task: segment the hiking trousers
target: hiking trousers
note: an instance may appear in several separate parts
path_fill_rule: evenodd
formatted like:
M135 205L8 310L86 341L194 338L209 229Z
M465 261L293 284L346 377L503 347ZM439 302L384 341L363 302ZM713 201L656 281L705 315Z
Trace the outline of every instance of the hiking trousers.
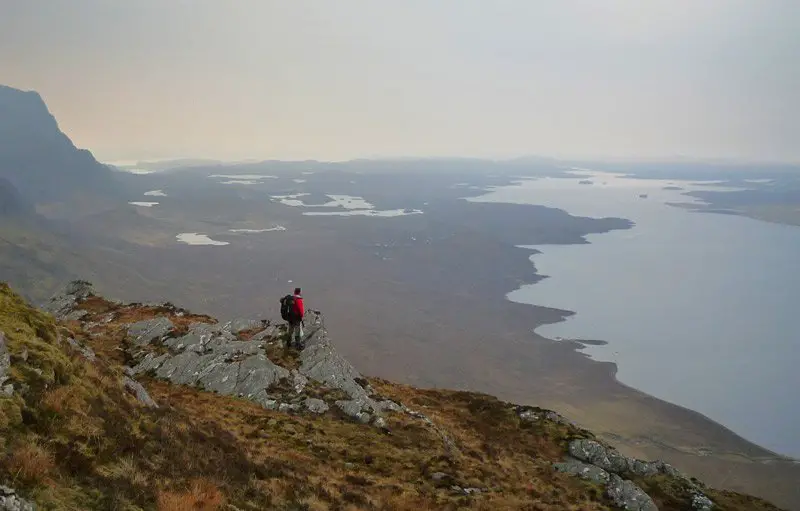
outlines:
M301 344L303 336L304 335L302 321L296 322L290 322L288 329L289 337L288 342L290 346L293 342L298 348Z

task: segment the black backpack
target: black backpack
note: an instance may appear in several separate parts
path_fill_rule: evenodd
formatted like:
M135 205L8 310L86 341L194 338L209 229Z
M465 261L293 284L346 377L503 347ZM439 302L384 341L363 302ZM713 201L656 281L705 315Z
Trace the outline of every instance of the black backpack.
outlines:
M283 320L288 321L293 321L295 314L294 308L295 300L293 295L287 295L280 299L281 309L281 316Z

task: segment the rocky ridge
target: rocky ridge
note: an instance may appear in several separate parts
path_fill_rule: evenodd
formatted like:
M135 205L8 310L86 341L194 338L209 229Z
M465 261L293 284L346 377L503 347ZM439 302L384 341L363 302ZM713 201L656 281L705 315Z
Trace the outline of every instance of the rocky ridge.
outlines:
M150 406L157 406L133 377L146 373L179 385L191 385L208 391L252 400L267 409L291 412L306 411L323 414L334 407L346 416L363 423L385 428L384 413L402 411L399 405L376 394L359 372L334 349L324 325L323 316L317 311L309 311L305 320L306 326L302 349L286 362L295 367L288 368L276 364L267 356L268 352L283 351L283 328L265 321L238 319L222 324L194 321L180 330L166 315L131 323L127 328L127 339L124 348L131 365L125 369L128 376L125 385ZM44 307L58 318L65 320L80 320L88 314L78 307L87 299L96 295L89 282L75 281ZM186 313L169 304L162 304L164 312L183 317ZM71 340L74 347L90 358L95 355ZM114 318L114 312L108 312L103 321L109 324Z
M768 510L778 509L755 498L710 489L664 463L627 458L554 411L505 403L489 396L466 392L418 389L363 376L336 351L319 312L310 311L301 350L284 348L285 327L263 320L238 319L225 323L167 304L125 304L100 297L88 282L75 281L44 306L59 320L57 324L27 306L0 284L0 407L0 442L9 451L0 464L0 509L35 509L34 502L50 508L222 509L226 501L231 509L326 509L347 506L352 509L467 508L491 509ZM62 490L53 490L54 481L72 481Z

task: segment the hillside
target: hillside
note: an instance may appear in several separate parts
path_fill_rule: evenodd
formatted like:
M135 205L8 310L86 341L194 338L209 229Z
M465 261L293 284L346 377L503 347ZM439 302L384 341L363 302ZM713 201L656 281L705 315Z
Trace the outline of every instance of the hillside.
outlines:
M0 178L0 218L5 217L17 217L30 215L33 211L32 205L25 200L8 180Z
M89 283L75 282L46 306L55 317L30 307L6 285L0 285L0 441L0 509L61 509L240 509L528 509L532 510L683 509L769 510L778 508L753 497L708 488L664 463L627 459L554 412L509 404L483 394L416 388L364 377L336 352L318 312L309 313L305 346L299 351L282 348L283 327L259 320L237 320L222 324L168 304L124 304L96 296Z

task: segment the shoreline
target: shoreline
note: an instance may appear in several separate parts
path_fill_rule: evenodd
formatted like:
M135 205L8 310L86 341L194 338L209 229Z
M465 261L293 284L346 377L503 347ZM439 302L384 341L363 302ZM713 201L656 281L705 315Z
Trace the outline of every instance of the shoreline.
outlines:
M531 329L533 334L545 340L566 345L572 347L576 352L584 354L590 362L597 364L610 364L614 366L614 371L611 375L616 383L633 391L697 415L704 420L711 422L745 442L754 446L768 454L764 459L800 463L800 458L774 451L749 439L738 433L723 423L712 418L697 410L651 394L618 379L618 363L609 361L597 360L581 351L587 346L608 346L610 341L599 339L592 339L549 337L537 331L543 327L565 323L579 312L576 311L510 299L510 295L524 288L535 285L553 276L540 274L534 260L537 255L542 255L543 251L532 246L520 245L516 247L530 252L529 258L534 276L530 281L507 293L504 298L509 302L528 307L533 307L540 310L554 311L560 316L551 320L543 319ZM590 234L595 235L607 234L615 230L629 230L636 224L631 223L631 227L620 229L610 229L603 232ZM592 244L584 238L589 234L583 236L585 243L556 244L560 245L577 245ZM560 210L568 214L570 214L567 210ZM535 245L539 248L543 245Z

